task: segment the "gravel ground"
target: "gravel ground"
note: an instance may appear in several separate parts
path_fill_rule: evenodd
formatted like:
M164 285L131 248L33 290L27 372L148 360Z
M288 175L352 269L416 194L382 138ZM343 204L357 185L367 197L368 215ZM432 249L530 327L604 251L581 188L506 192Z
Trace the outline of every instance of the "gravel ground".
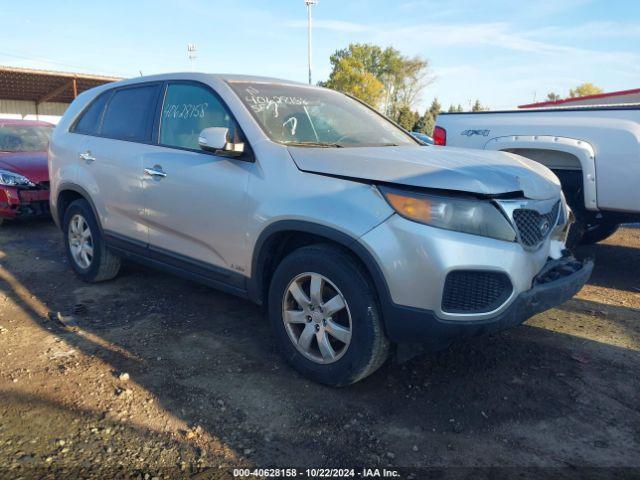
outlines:
M8 223L0 231L0 477L13 478L174 478L230 478L230 467L432 467L414 472L413 479L453 471L444 467L513 467L517 469L477 470L495 476L524 472L521 467L551 468L529 471L571 475L581 467L599 467L585 473L609 476L608 467L630 467L617 473L625 477L640 474L640 228L625 228L606 242L579 252L597 258L593 278L574 300L528 321L524 326L457 345L444 352L423 355L403 364L390 364L357 385L337 390L305 381L280 360L258 306L175 277L128 264L118 279L99 285L86 285L75 278L64 258L60 234L50 222ZM461 476L470 470L456 469Z

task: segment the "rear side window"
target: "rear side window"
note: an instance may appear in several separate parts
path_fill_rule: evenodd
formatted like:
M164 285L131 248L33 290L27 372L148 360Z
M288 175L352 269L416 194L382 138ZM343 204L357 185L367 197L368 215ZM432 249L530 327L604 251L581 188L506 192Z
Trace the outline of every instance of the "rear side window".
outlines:
M161 145L188 149L199 150L198 138L201 131L209 127L223 127L229 129L229 138L235 142L239 140L239 129L230 114L217 97L207 88L193 84L170 84L167 89L161 116L160 141Z
M73 132L90 135L95 135L99 132L100 124L105 105L109 97L110 92L105 92L96 98L83 113L75 125Z
M116 90L108 103L102 123L102 127L99 133L103 136L122 140L143 142L150 141L157 95L160 85L145 85L143 86Z

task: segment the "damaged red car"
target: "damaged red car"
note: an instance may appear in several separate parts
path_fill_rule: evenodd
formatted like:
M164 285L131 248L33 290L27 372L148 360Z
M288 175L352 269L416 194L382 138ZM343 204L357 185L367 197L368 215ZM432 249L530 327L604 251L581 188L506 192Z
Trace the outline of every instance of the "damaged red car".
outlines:
M47 161L47 148L53 125L39 121L11 120L0 119L0 225L5 219L23 218L49 215L49 179Z

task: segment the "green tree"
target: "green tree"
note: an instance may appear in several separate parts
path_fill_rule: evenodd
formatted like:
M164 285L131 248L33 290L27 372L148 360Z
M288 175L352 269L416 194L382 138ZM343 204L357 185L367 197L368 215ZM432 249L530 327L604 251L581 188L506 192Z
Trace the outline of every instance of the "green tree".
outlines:
M442 107L437 98L434 98L428 110L428 112L435 118L433 119L437 119L437 116L441 113L442 109Z
M346 57L338 59L327 82L322 82L321 85L353 95L368 104L374 107L378 108L384 95L384 86L375 75L368 71L363 63L359 60L353 57Z
M398 124L408 131L412 131L413 128L416 123L418 115L414 112L413 112L409 106L405 105L405 106L400 107L396 120Z
M436 123L436 118L431 115L431 113L426 114L425 122L425 126L423 132L424 133L430 136L433 136L433 131L435 127Z
M604 92L601 88L589 82L585 82L574 89L571 89L569 93L569 97L572 98L580 97L599 94Z
M449 113L453 113L462 112L464 111L462 105L455 106L452 104L451 104L448 110Z
M472 112L477 112L487 110L480 102L477 98L471 109Z
M432 136L434 127L435 127L437 117L441 112L441 106L436 97L432 102L430 106L423 115L419 117L414 127L414 131L417 131Z
M561 99L561 96L558 94L554 92L549 92L546 97L547 101L557 101Z
M386 114L392 118L398 118L401 106L414 106L427 82L428 62L420 57L406 57L392 47L382 48L376 45L355 43L333 53L330 58L332 70L328 80L320 85L351 94L376 107L383 106ZM362 76L366 76L367 82L367 88L358 88L357 79ZM374 77L379 83L372 82L370 75ZM378 93L381 84L383 93ZM360 95L366 95L365 99Z
M424 133L426 133L426 115L427 113L425 111L425 115L419 116L418 116L417 120L413 126L412 131Z

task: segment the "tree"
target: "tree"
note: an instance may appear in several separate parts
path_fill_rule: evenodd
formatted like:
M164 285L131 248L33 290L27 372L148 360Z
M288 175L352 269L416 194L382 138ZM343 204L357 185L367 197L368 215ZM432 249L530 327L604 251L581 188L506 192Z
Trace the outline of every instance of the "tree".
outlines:
M338 50L331 55L330 60L332 71L327 81L319 83L323 86L351 94L376 107L380 107L383 102L384 112L392 118L397 120L402 106L413 106L419 98L421 92L428 82L428 62L420 57L414 57L410 58L402 55L398 50L388 47L384 49L378 46L369 44L350 44L347 48ZM366 77L367 83L367 88L358 88L357 79L362 77ZM381 84L383 93L378 93ZM371 77L378 81L374 83ZM365 94L367 98L360 96Z
M413 112L409 106L405 105L400 107L397 118L396 122L406 130L411 131L416 123L418 116L415 112Z
M479 100L476 100L471 109L472 112L477 112L487 110L485 107L483 107Z
M462 112L464 111L462 105L455 106L452 104L451 104L448 110L449 113L453 113Z
M358 59L351 57L345 57L338 60L330 76L328 81L323 83L323 86L335 89L354 96L374 107L378 107L384 95L384 85L372 73L368 71L363 63Z
M437 117L441 112L441 105L435 97L430 106L423 115L419 117L413 128L413 131L417 131L432 136L434 127L435 127Z
M557 101L561 99L561 96L558 94L554 92L549 92L547 95L547 101Z
M603 92L601 88L589 82L585 82L574 89L571 89L569 93L569 97L572 98L580 97L599 94Z
M442 107L437 98L434 98L428 110L429 113L436 119L439 114L441 113L442 109Z
M429 113L427 117L425 119L425 125L423 133L424 133L430 136L433 136L433 131L435 127L436 123L436 118L434 117Z
M411 131L423 133L426 133L426 112L425 115L419 116L418 116L417 120L413 126Z

